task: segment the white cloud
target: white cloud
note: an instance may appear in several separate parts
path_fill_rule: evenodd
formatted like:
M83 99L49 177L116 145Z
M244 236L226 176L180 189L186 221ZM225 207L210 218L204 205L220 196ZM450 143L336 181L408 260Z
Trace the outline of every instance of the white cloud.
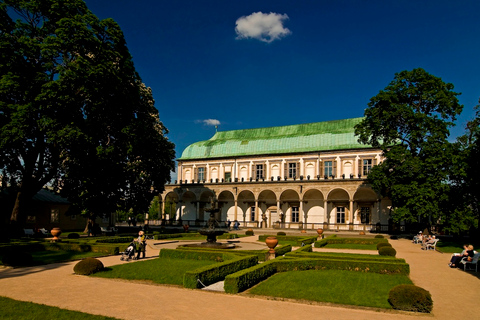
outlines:
M237 39L247 39L252 38L269 43L291 34L291 31L283 26L283 22L289 18L287 14L283 14L273 13L265 14L261 12L255 12L248 16L243 16L238 19L237 18L235 30L237 34Z
M219 126L221 124L219 120L213 119L205 119L203 120L197 120L194 122L199 123L203 123L204 125L211 126Z

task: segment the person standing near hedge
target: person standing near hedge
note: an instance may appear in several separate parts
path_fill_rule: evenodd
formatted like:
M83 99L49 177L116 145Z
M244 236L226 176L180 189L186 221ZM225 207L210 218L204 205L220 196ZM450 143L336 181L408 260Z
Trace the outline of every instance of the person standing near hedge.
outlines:
M134 240L136 243L137 255L137 259L141 258L140 257L140 253L143 252L143 258L145 258L146 244L146 239L144 231L139 231L139 235L136 240L135 238Z

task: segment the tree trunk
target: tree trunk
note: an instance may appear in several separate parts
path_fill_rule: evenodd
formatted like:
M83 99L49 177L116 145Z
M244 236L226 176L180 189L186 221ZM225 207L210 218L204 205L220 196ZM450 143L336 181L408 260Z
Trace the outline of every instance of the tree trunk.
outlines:
M10 224L23 224L24 220L22 216L22 212L23 202L24 196L22 191L18 191L14 207L13 208L10 219Z

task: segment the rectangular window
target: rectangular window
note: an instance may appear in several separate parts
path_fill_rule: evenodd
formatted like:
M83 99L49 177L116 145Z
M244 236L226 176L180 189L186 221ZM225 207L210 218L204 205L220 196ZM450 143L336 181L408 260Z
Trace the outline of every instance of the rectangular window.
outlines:
M54 223L58 223L59 221L59 210L57 209L52 209L51 212L51 222Z
M231 182L231 172L225 172L225 181L227 182Z
M362 207L360 208L361 222L363 224L369 224L370 222L370 207Z
M329 177L333 175L333 161L325 161L324 164L324 176Z
M345 207L336 207L337 215L337 223L345 223Z
M292 217L291 222L299 222L299 207L292 207L291 209L292 213Z
M205 167L200 167L197 169L198 174L197 179L201 181L204 181L205 179Z
M255 221L255 208L256 207L252 206L250 211L251 217L251 221Z
M363 162L363 171L362 171L364 176L367 176L369 173L372 167L372 163L373 163L372 159L364 159Z
M264 172L263 165L264 164L257 164L255 168L256 168L255 173L255 179L262 179L264 177L263 170Z
M288 163L288 178L296 178L297 176L297 163Z

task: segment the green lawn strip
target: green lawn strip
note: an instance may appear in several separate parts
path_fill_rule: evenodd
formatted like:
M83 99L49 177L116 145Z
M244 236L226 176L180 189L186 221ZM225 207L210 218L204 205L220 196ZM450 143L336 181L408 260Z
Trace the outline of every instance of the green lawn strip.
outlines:
M352 249L369 250L373 250L377 251L377 249L376 244L362 244L344 243L331 243L333 244L328 244L325 246L323 246L323 248L346 249Z
M319 271L313 270L305 271L294 271L278 273L248 291L249 294L296 299L302 299L320 302L327 302L341 304L392 309L388 300L388 292L394 287L400 284L412 284L411 280L406 275L390 275L344 271L328 270Z
M30 302L26 302L15 300L5 297L0 297L0 319L18 319L41 320L47 319L68 320L115 320L116 318L96 315L63 309Z
M150 260L132 262L125 264L112 266L101 272L97 273L91 276L106 278L118 278L130 280L150 280L155 283L164 284L168 284L183 285L183 276L188 271L194 270L198 268L216 263L215 261L205 260L177 259L159 258Z

